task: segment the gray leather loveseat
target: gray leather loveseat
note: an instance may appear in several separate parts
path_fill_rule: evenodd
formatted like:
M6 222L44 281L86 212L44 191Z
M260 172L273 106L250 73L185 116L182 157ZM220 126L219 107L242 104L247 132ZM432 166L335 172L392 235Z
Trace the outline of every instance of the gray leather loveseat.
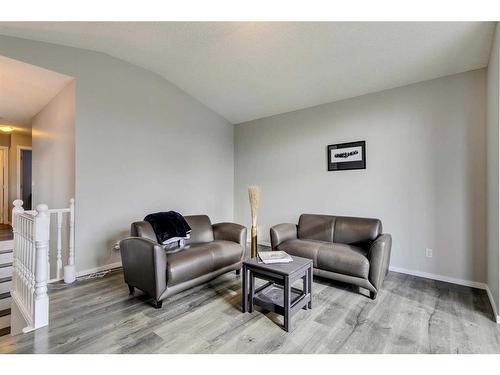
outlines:
M282 250L292 255L313 259L314 274L327 278L357 285L369 290L371 299L375 299L387 273L390 257L392 240L390 234L382 234L382 222L376 219L308 214L302 214L299 219L299 224L281 224L274 226L270 229L271 244L273 250Z
M143 221L131 224L131 237L120 241L120 248L125 281L133 294L135 286L153 298L153 303L156 308L161 308L163 299L176 293L208 281L226 272L240 270L245 251L247 231L245 227L234 223L221 223L212 225L208 216L202 215L184 216L191 229L190 237L183 248L168 249L157 242L157 238L150 223Z

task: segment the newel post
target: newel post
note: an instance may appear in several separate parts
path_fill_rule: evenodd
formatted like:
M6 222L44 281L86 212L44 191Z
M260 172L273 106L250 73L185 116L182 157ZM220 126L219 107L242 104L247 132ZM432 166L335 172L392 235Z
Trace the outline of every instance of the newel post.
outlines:
M17 215L24 212L23 204L22 200L17 199L13 201L14 208L13 206L11 221L12 219L13 235L14 242L13 267L14 272L13 283L13 290L17 291L18 289L19 282L18 278L20 277L19 271L18 258L20 255L17 250L18 248L15 243L17 239Z
M23 201L18 199L16 200L14 200L13 204L14 206L12 212L12 226L14 231L15 231L16 225L15 215L19 214L24 212L23 203Z
M49 245L50 217L47 204L39 204L36 208L37 213L34 219L35 221L35 229L34 234L36 255L35 266L35 292L33 318L33 327L34 329L48 325L49 307L49 301L47 291L48 267L47 260Z

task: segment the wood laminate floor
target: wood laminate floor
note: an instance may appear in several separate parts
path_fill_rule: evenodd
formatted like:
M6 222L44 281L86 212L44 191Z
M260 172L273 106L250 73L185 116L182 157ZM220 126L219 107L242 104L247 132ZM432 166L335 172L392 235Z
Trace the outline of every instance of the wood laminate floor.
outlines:
M50 325L31 333L15 337L7 336L0 338L0 353L500 353L500 328L492 320L492 312L486 293L481 290L390 272L377 299L373 301L360 293L356 287L315 278L313 288L313 310L301 310L292 321L292 332L287 333L281 329L282 318L272 313L263 313L258 309L251 314L240 313L241 279L232 272L224 275L208 283L173 296L165 301L162 309L156 310L147 303L148 299L140 291L130 297L120 270L100 279L79 282L69 288L61 284L50 286Z
M11 240L13 239L13 233L12 226L8 224L0 224L0 241Z

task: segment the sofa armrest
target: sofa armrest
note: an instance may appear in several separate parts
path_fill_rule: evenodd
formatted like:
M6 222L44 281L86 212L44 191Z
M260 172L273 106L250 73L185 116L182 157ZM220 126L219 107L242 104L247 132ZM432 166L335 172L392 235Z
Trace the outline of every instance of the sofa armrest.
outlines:
M391 249L392 243L392 238L390 234L382 234L371 244L368 255L370 262L369 281L378 291L381 287L387 273L390 260Z
M276 250L277 247L282 243L288 240L297 239L297 225L289 223L279 224L274 226L270 228L270 234L271 244L272 250Z
M156 242L149 239L137 237L130 237L119 242L120 249L125 282L131 286L137 287L152 297L158 300L167 287L167 257L165 252L161 245Z
M213 224L212 226L215 240L224 240L239 243L245 250L247 238L247 228L238 224L225 222L221 223Z

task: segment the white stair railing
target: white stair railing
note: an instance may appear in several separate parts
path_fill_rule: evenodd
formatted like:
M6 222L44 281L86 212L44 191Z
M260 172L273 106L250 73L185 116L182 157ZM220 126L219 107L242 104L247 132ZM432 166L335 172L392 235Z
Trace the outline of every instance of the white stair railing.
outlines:
M47 292L47 283L62 279L62 273L64 268L64 282L69 283L75 282L74 231L74 199L71 198L69 208L57 209L48 209L47 205L43 204L37 205L36 210L24 211L21 200L14 201L14 207L12 213L12 220L14 240L12 298L13 310L11 317L11 323L17 333L30 331L48 325L49 307L49 300ZM56 216L57 233L56 278L51 280L50 273L50 260L49 256L50 236L50 223L52 214ZM63 215L68 215L69 235L67 254L68 263L63 269Z
M26 325L21 332L27 332L48 325L49 303L47 292L48 270L47 258L49 243L50 218L47 205L43 204L38 205L36 211L23 212L22 201L15 200L12 218L14 235L13 276L11 296ZM15 318L19 320L20 316Z

